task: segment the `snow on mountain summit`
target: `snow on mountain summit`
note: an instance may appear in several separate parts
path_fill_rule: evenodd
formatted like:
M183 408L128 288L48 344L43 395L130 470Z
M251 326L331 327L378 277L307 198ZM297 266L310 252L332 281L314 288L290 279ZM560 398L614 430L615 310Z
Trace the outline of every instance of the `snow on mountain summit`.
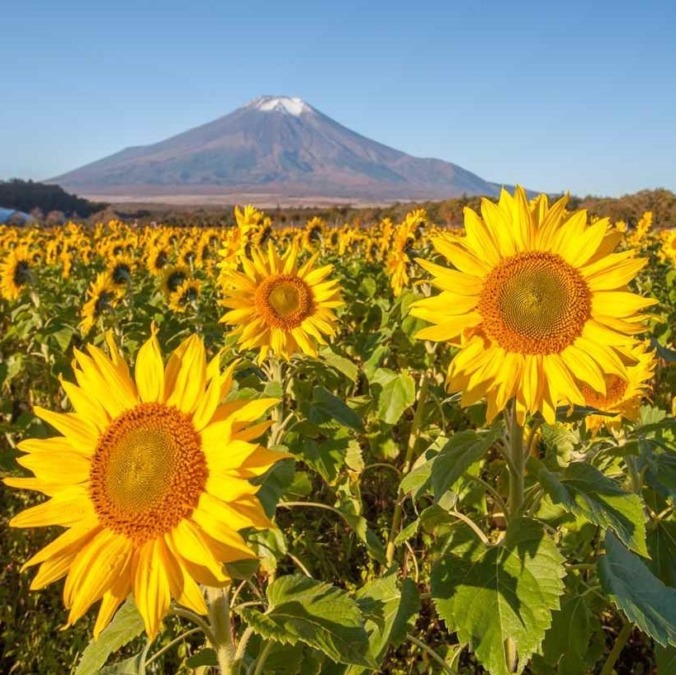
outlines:
M250 105L255 109L266 112L275 111L285 112L292 115L296 116L313 111L311 107L298 97L272 96L264 96L254 100Z

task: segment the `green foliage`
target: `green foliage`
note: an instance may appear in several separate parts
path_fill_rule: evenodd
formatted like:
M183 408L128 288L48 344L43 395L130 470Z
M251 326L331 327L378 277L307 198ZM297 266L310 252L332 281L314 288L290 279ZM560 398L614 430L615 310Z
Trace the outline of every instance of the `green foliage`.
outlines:
M617 607L623 611L627 618L638 626L662 646L669 644L676 645L676 588L668 587L652 574L640 558L625 548L610 531L606 536L605 542L606 554L600 558L598 564L600 581L605 591Z
M362 615L358 605L346 592L334 586L299 575L290 575L279 578L267 588L269 607L264 613L250 608L243 609L243 616L254 631L266 639L293 645L300 641L318 650L338 662L372 667L372 660L368 653L369 645Z
M461 555L452 554L444 557L432 569L432 594L437 610L450 629L457 632L461 641L468 642L482 664L494 675L506 675L511 672L522 672L530 656L539 646L552 621L552 612L559 608L559 599L563 590L563 559L556 546L537 522L521 519L510 524L502 543L488 548L476 548ZM508 664L509 640L513 641L518 664Z
M583 517L600 527L612 529L622 542L637 553L647 556L645 525L643 511L643 505L638 495L625 492L613 481L590 464L576 462L568 465L562 474L556 474L541 468L539 472L539 480L555 504L560 504L572 513Z
M133 601L129 598L117 612L109 625L105 628L97 639L93 640L85 650L75 672L75 675L95 675L113 653L141 634L144 629L143 621ZM113 672L120 673L125 672L118 669Z

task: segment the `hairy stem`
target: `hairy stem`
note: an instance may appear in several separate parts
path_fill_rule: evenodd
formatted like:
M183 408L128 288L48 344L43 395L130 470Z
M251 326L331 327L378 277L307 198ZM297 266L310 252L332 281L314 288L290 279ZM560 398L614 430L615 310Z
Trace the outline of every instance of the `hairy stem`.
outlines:
M402 474L405 477L409 472L413 463L415 446L417 441L422 420L425 404L428 396L429 384L429 377L425 371L421 378L417 405L409 436ZM398 492L398 497L396 502L386 549L386 559L388 568L392 564L394 557L395 549L395 545L394 541L400 530L403 513L403 505L405 496L401 489Z
M615 641L614 645L605 662L601 671L600 675L611 675L613 671L614 666L631 634L633 627L630 622L626 622L623 626Z
M234 660L235 655L230 625L229 587L223 588L217 588L207 587L208 612L212 635L212 645L216 653L221 675L235 675Z

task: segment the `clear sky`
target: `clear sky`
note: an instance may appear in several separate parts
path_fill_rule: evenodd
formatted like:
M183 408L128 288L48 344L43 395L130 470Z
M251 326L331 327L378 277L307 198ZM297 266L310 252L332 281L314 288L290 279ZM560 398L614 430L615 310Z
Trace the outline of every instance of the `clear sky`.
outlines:
M4 0L0 14L0 179L14 177L46 179L127 147L152 143L224 115L261 94L297 95L350 129L416 156L431 156L454 162L490 181L522 184L537 190L615 195L658 186L676 190L676 2L672 0L587 0L514 2L479 0L342 0L338 1L107 0Z

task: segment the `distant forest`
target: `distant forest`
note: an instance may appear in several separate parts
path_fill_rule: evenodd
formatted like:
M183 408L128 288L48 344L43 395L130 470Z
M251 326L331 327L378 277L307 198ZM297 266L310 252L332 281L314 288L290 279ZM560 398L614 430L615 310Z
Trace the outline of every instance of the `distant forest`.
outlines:
M105 208L107 204L94 203L65 192L60 186L16 179L12 179L8 181L0 181L0 207L12 209L40 216L45 216L51 212L59 212L69 217L80 217L85 218ZM36 214L37 209L40 213Z
M440 225L461 227L463 223L463 210L466 206L479 211L481 197L464 197L441 201L413 203L409 202L397 203L384 207L365 207L339 206L319 208L311 207L261 209L272 217L273 223L283 225L301 225L314 216L321 217L328 225L340 225L348 222L365 226L388 217L395 223L402 220L406 213L416 208L425 208L431 222ZM658 227L676 227L676 193L661 188L654 190L646 190L616 198L588 196L584 197L570 196L569 209L585 208L592 216L609 217L614 221L623 220L631 227L635 226L645 211L653 211L653 226ZM122 216L149 219L172 225L213 225L234 224L232 207L175 207L159 206L125 214L115 210Z
M94 220L118 217L140 221L156 221L171 225L197 226L233 225L233 206L177 207L166 205L146 205L142 208L132 205L94 203L67 193L60 186L13 179L8 181L0 181L0 206L31 213L40 219L45 218L51 213L58 212L70 218L89 218ZM440 225L461 227L463 223L463 208L467 206L476 210L480 208L480 197L462 197L442 201L413 203L404 202L382 207L359 207L348 205L319 208L309 207L262 209L279 225L301 225L314 216L321 217L328 225L341 225L347 222L365 226L388 217L395 223L403 219L406 213L416 208L425 208L432 223ZM617 198L589 196L583 197L571 196L569 204L570 209L586 208L591 215L625 221L633 227L645 211L653 211L653 224L657 227L676 227L676 194L668 189L661 189L645 190Z

